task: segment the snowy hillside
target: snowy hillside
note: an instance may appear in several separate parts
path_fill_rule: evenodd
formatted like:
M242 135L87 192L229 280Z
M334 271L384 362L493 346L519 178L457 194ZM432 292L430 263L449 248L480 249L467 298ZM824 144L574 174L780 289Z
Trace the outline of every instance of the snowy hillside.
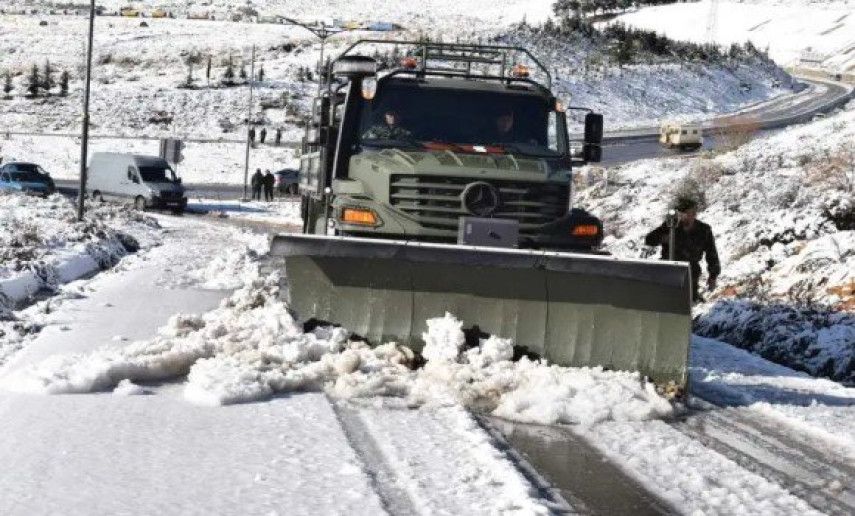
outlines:
M316 86L302 70L313 70L321 47L306 30L277 24L186 19L187 3L134 2L143 9L176 7L176 19L98 17L96 22L95 65L92 99L92 132L102 136L177 136L191 139L240 141L244 135L249 89L242 75L251 71L250 46L257 45L257 67L264 70L264 79L256 82L256 99L251 120L268 129L268 143L280 127L283 141L299 141L301 120L306 114ZM603 110L610 129L656 125L662 117L708 118L788 92L770 85L784 76L781 71L760 63L745 63L732 67L643 62L623 67L604 63L603 51L582 40L556 41L515 25L524 19L531 28L550 15L551 1L463 2L433 2L416 12L387 2L264 2L255 7L261 14L281 12L303 19L334 17L362 21L380 20L398 23L404 30L390 33L357 31L330 38L327 53L334 53L360 37L390 37L410 40L422 36L470 41L514 41L525 45L541 56L557 78L556 91L560 97ZM0 14L0 87L9 73L9 94L0 100L4 131L31 133L76 133L79 129L82 63L87 20L81 15L45 14L50 2L29 2L27 8L41 8L40 14ZM201 143L189 150L182 174L187 182L242 183L242 156L240 143ZM0 151L8 157L37 161L59 178L75 177L77 168L74 138L41 140L36 136L11 135ZM292 151L262 146L252 154L251 168L276 168L295 164ZM33 65L41 75L49 61L55 87L33 99L28 91ZM156 142L95 140L111 150L156 151ZM62 71L69 72L68 95L63 97L59 84ZM104 7L117 8L125 2L104 2ZM224 80L230 69L235 79Z
M699 215L715 232L723 268L718 287L701 311L699 331L706 335L720 337L756 350L765 356L816 374L855 381L855 318L851 314L855 305L855 170L851 142L855 140L855 109L850 109L835 116L752 141L736 151L695 160L671 159L638 162L609 171L605 182L601 171L590 169L586 173L593 186L582 189L579 202L604 219L609 234L606 247L619 256L649 256L653 252L642 243L646 232L660 224L675 191L687 189L704 192L708 208ZM850 315L834 315L834 310L850 311ZM786 320L790 330L779 331ZM743 298L751 302L731 300Z
M711 39L720 44L742 43L749 40L760 49L768 48L771 57L783 65L791 65L804 54L818 58L835 71L855 71L855 14L852 3L848 1L755 0L739 2L728 0L718 2L717 18L712 18L710 0L698 2L680 3L645 8L618 17L616 21L633 26L663 33L672 38L703 43Z

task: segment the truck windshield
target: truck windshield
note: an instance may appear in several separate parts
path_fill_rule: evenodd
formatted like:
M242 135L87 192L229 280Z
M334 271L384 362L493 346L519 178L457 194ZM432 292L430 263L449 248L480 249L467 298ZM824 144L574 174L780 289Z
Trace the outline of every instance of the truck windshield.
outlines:
M169 168L145 166L139 166L139 171L143 182L161 183L166 182L176 182L177 180L175 173Z
M559 157L557 116L543 96L521 92L486 91L430 87L393 83L385 85L379 92L376 99L365 103L360 122L360 141L362 145L372 147L416 147L439 148L435 144L447 144L448 150L468 152L500 152L545 157Z

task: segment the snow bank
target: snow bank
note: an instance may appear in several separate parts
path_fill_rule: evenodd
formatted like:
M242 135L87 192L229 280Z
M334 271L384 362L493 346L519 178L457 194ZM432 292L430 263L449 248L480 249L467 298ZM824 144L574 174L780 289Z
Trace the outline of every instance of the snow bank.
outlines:
M3 380L3 387L12 391L49 394L94 392L113 389L124 380L135 382L159 381L186 377L183 396L191 402L210 406L263 400L282 393L321 390L336 398L353 400L382 397L410 406L440 407L461 405L526 422L591 424L607 420L632 421L666 417L672 413L671 405L635 373L607 372L597 368L564 368L526 359L512 363L512 342L495 337L483 340L478 347L463 351L462 323L449 314L427 322L425 367L413 370L414 352L392 342L372 349L365 343L351 340L344 329L320 328L305 334L289 313L287 305L278 299L278 275L254 280L206 315L174 316L156 339L134 343L121 349L105 348L91 354L52 357L44 362L13 372Z
M855 313L839 312L817 309L799 309L791 306L779 304L766 305L744 300L720 300L711 306L703 317L699 318L695 326L695 333L702 336L717 338L753 352L767 359L815 376L826 377L850 385L855 385Z
M141 243L129 233L150 233L159 227L155 220L122 207L102 206L89 210L84 221L77 223L74 204L63 196L55 195L47 199L0 193L0 319L11 316L10 312L17 304L30 298L42 289L54 290L60 285L114 265L129 251L136 251Z

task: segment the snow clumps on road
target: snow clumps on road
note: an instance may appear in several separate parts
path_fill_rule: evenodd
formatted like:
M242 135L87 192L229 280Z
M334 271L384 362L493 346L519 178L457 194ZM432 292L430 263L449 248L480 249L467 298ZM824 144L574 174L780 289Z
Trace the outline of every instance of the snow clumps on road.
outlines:
M323 391L335 398L355 401L370 399L398 406L421 407L463 406L526 422L592 424L606 420L633 421L667 417L672 413L671 405L635 373L607 372L599 368L564 368L525 358L513 363L511 341L494 337L483 340L479 346L464 351L463 323L450 315L428 321L424 367L414 369L415 355L411 349L390 342L371 349L365 342L351 340L345 329L319 328L306 334L289 313L287 305L279 300L277 274L242 287L216 309L202 316L174 316L157 338L120 348L106 347L90 354L52 357L43 362L16 371L4 378L3 387L12 391L49 394L80 393L111 390L124 381L139 383L185 378L184 395L190 402L207 405L220 405L264 400L278 394L303 391Z

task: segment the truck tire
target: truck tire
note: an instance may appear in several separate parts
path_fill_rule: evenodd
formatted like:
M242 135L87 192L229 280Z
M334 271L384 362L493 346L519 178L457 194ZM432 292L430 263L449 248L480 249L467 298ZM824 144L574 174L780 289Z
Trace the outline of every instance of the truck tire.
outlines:
M139 211L144 211L146 208L146 202L145 198L141 196L137 196L134 200L134 208Z

